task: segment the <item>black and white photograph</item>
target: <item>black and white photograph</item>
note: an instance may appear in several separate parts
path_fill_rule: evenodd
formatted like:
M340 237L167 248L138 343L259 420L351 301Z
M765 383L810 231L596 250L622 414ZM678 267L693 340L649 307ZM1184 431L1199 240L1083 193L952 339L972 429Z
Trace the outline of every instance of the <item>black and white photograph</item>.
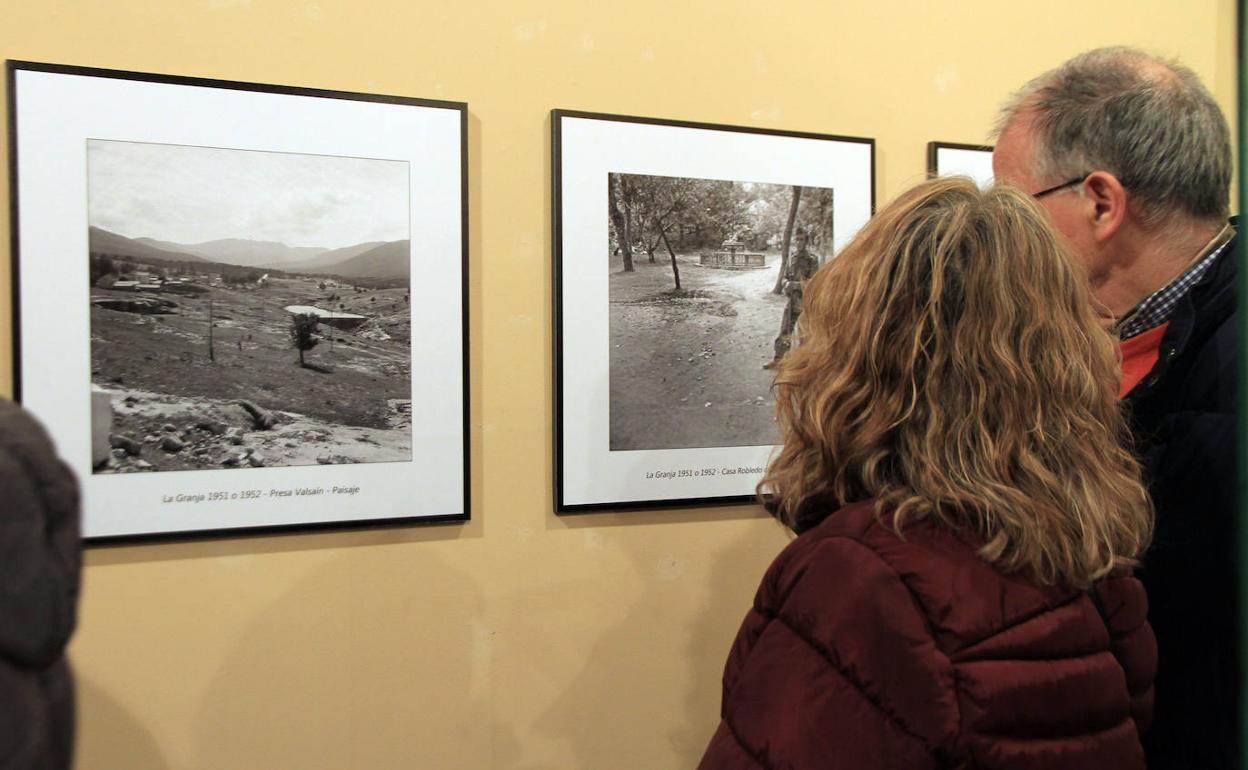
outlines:
M927 172L928 178L951 176L965 176L970 178L982 187L986 187L993 182L992 156L993 146L985 145L933 141L928 143L927 154Z
M719 504L750 501L778 440L772 384L777 365L795 342L804 285L870 219L874 204L874 140L861 137L558 110L552 114L555 359L555 509L564 513Z
M407 461L411 456L411 366L409 189L408 162L88 140L89 264L94 435L107 437L94 470L99 473Z
M802 285L833 254L835 189L829 188L611 173L608 178L610 239L606 245L610 286L610 447L611 451L776 444L771 370L788 349L801 309Z
M465 521L469 512L466 103L14 61L8 62L14 249L14 396L42 422L82 484L85 538L95 542L316 528Z

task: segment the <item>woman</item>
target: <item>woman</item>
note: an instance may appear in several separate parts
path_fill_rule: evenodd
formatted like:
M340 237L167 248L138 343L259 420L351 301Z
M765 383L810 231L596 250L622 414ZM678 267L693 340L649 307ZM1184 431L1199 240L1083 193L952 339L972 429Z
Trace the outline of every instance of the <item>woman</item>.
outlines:
M708 770L756 768L1097 768L1144 768L1139 736L1151 713L1155 650L1142 587L1127 570L1149 542L1152 515L1115 398L1118 374L1114 345L1091 311L1085 277L1060 247L1037 205L1023 193L1001 186L983 192L962 178L920 184L887 207L805 288L799 345L782 360L776 382L783 445L760 485L777 517L800 534L769 568L731 652L725 670L722 721L700 766Z

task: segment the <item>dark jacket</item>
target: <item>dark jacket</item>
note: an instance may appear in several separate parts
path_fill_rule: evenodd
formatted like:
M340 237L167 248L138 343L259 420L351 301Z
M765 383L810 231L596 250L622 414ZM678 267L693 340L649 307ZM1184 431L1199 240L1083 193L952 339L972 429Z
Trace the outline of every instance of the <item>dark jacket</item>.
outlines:
M791 543L770 567L731 650L724 674L722 720L699 767L703 770L844 770L958 768L1052 770L1136 770L1145 767L1137 730L1149 720L1155 659L1143 587L1125 572L1105 579L1097 589L1108 619L1104 621L1086 592L1040 587L1020 577L1007 576L979 557L973 544L933 521L907 524L904 541L868 502L841 509Z
M1138 574L1149 595L1150 619L1159 645L1156 724L1144 740L1151 770L1211 770L1237 767L1239 667L1235 553L1238 503L1236 445L1237 361L1237 242L1226 249L1175 309L1163 338L1157 365L1127 396L1137 447L1157 513L1155 538Z
M61 770L71 765L74 721L71 677L64 652L75 623L81 559L78 493L75 478L57 457L45 432L31 417L10 402L0 400L0 767L4 770Z

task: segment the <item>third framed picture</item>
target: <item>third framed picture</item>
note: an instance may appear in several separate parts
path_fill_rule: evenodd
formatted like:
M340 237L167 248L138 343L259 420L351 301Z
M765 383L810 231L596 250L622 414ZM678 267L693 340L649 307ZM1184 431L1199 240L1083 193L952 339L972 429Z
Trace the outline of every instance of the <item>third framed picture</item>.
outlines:
M837 252L872 215L874 198L874 143L871 139L556 110L552 113L555 309L556 509L561 512L721 503L750 499L777 441L771 366L786 352L800 308L800 285Z
M993 181L992 158L993 146L932 141L928 143L927 156L927 173L929 178L958 175L969 177L982 187L989 185Z

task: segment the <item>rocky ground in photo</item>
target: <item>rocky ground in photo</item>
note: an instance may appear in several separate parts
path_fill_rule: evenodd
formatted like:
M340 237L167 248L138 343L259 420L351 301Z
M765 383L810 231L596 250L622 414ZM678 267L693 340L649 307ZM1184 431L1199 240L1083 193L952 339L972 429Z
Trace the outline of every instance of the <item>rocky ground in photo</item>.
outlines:
M205 398L182 398L139 390L123 389L109 392L113 406L113 426L110 434L111 456L96 473L211 469L405 461L411 456L410 401L395 401L390 407L389 426L384 429L337 425L294 413L265 410L249 402L231 402Z
M767 445L777 442L771 372L762 368L770 359L787 298L770 293L777 276L778 255L769 254L767 268L735 271L698 266L696 254L679 258L682 289L676 292L668 259L649 264L644 257L634 259L635 272L623 273L618 258L613 260L610 277L610 450L622 450Z

